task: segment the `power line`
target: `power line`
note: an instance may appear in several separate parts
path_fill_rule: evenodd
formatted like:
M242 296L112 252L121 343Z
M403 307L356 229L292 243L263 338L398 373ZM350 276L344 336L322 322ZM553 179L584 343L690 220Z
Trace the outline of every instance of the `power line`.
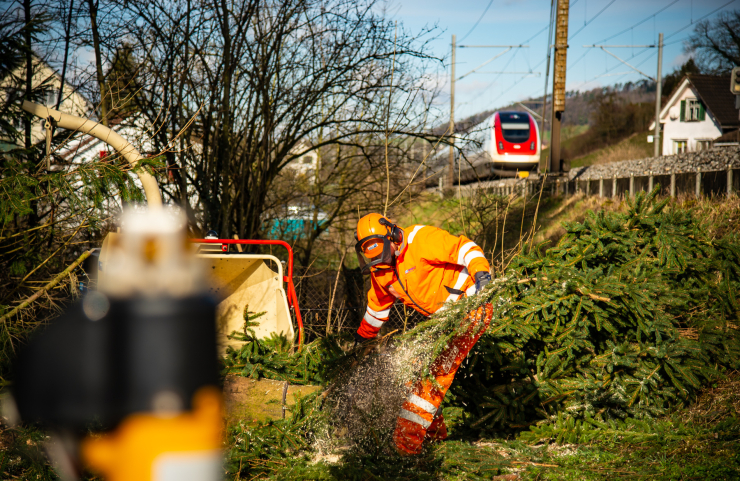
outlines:
M546 30L548 29L549 25L546 26L531 37L523 42L523 44L527 44L532 40L542 33Z
M461 105L465 105L474 102L480 98L488 89L494 85L500 76L499 74L485 87L483 88L477 96ZM505 71L508 66L516 55L516 53L510 57L508 61L504 66L502 70Z
M488 4L481 15L470 30L458 41L461 42L468 36L473 32L485 15L492 4L494 0L490 0Z
M698 22L706 18L734 2L738 0L731 0L709 13L690 23L666 37L666 40L674 36L685 29Z
M458 105L461 106L466 105L476 101L491 87L496 83L501 74L498 74L487 86L483 88L477 96L470 100ZM539 35L549 28L549 22L544 28L540 30L522 43L523 44L527 44ZM516 52L507 62L504 66L502 70L505 71L508 66L516 55ZM544 59L533 67L530 68L530 70L534 70L542 64L546 60Z
M617 0L611 0L606 6L595 15L587 22L583 25L580 29L570 36L568 40L570 40L574 37L579 33L588 25L594 20L610 6ZM734 1L736 0L731 0Z
M648 60L652 59L655 54L657 54L657 52L651 52L651 55L647 56L644 60L637 64L635 65L638 66L638 67L644 63ZM619 80L620 80L625 76L634 72L626 72L618 78L616 80L617 84ZM588 82L595 80L593 79ZM664 46L665 48L665 43Z
M687 28L700 21L703 20L738 0L731 0L672 33L665 38L668 39L673 37ZM624 30L601 41L602 42L613 38L624 33L630 29L640 25L651 18L655 18L657 15L677 2L673 1L658 11L629 28ZM621 64L617 64L602 73L580 84L580 88L605 75L621 66ZM608 4L581 28L571 36L571 38L577 34L614 2L613 0ZM492 103L500 99L506 93L516 86L523 77L516 81L502 92ZM652 53L635 65L638 67L652 59L657 52L653 51ZM635 58L652 49L650 48L645 48L630 56L628 60ZM568 67L569 71L589 53L588 49L586 52ZM471 101L471 102L476 100L495 83L497 79L482 90L484 91ZM677 43L685 40L685 38L674 41L668 44L664 43L664 46ZM546 60L544 59L531 69L535 69ZM537 33L535 37L548 28L547 26ZM621 78L629 74L624 73ZM529 43L530 39L524 43ZM576 3L574 2L571 7Z
M616 37L640 25L645 22L654 17L679 1L680 0L675 0L670 3L653 14L649 16L629 27L620 32L595 43L600 44Z
M731 0L707 14L677 30L670 35L665 38L667 39L674 36L694 24L710 16L738 0ZM632 27L636 26L653 17L675 3L675 1L654 14L648 17ZM568 68L572 68L589 53L588 49L579 59L574 62ZM662 44L665 46L681 42L685 40L685 38L672 42ZM585 85L604 74L601 74L585 82L580 85ZM631 59L645 52L648 49L646 49L632 55ZM618 34L611 36L601 42L608 40L629 30L627 29ZM640 63L636 66L640 65L652 57L652 54ZM611 68L604 73L609 72Z
M498 74L487 86L483 88L477 96L470 100L459 105L461 106L469 104L476 101L492 87L498 80L501 74ZM549 28L552 22L552 17L547 25L526 40L521 43L526 45ZM530 68L532 72L546 61L547 57L546 55L538 64ZM520 81L530 75L528 74L519 79L511 86L499 96L496 100L501 97L501 95L509 90ZM508 62L504 65L503 70L507 68L516 55L516 53L511 57L509 58ZM571 8L580 0L576 0L568 7ZM599 15L602 12L598 12L592 19ZM610 3L614 3L614 0ZM548 43L550 40L548 37ZM548 44L548 48L550 48Z
M571 69L581 60L589 53L589 50L586 50L583 55L576 60L569 66L566 68Z
M497 101L506 93L514 87L520 84L518 83L525 78L530 75L528 72L528 74L523 76L520 78L516 80L505 90L501 92L497 98L491 101L491 105ZM546 61L546 57L545 57L534 67L532 68L536 68Z
M683 30L715 13L719 10L734 2L735 0L731 0L731 1L723 5L717 9L690 23L673 33L668 37L671 37ZM684 41L689 37L683 37L672 42L664 43L664 46L673 45Z
M593 77L588 80L581 83L579 88L590 83L596 79L599 78L621 66L621 64L617 64L612 67L605 70L604 72ZM629 57L627 60L630 60L652 49L652 47L648 47L643 49ZM639 66L652 57L655 53L654 51L642 61L635 66Z

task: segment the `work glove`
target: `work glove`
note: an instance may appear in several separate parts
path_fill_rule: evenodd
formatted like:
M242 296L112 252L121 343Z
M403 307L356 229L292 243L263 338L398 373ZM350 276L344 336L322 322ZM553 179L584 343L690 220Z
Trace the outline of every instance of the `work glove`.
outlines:
M357 332L355 332L354 335L354 340L353 349L362 344L370 340L369 338L366 338L362 336Z
M476 294L478 294L485 286L491 282L491 276L489 272L485 271L480 271L474 275Z

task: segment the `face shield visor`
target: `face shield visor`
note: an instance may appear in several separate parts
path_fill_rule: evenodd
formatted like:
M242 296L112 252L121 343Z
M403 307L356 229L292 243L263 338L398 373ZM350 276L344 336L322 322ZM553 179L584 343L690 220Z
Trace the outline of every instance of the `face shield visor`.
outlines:
M355 247L359 265L363 274L369 274L372 267L384 267L391 268L395 263L395 249L391 246L391 241L387 235L371 235L358 240Z

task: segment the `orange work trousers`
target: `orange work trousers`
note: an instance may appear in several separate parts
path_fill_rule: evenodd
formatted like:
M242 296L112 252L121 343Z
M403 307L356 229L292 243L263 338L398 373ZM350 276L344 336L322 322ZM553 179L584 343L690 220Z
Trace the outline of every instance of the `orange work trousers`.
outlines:
M415 383L411 393L403 405L398 417L394 434L394 443L401 454L412 455L420 453L425 438L438 440L446 438L446 428L441 414L437 415L441 403L453 380L457 370L472 348L489 326L493 311L492 305L488 303L469 313L462 322L470 324L466 332L453 339L448 348L444 350L432 364L430 370L439 386L438 388L431 380L421 380Z

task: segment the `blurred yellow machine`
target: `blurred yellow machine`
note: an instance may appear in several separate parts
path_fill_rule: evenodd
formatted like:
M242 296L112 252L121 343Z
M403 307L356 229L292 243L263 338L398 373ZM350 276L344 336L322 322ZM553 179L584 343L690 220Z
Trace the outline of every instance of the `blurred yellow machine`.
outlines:
M50 452L54 463L68 479L77 477L83 466L102 474L109 481L183 480L212 481L222 479L223 408L218 375L215 320L216 302L208 295L202 263L195 256L196 246L186 240L186 218L176 209L157 209L140 212L129 211L122 218L123 230L107 244L104 282L95 290L88 291L82 299L32 339L19 355L13 392L21 420L40 423L58 435Z

